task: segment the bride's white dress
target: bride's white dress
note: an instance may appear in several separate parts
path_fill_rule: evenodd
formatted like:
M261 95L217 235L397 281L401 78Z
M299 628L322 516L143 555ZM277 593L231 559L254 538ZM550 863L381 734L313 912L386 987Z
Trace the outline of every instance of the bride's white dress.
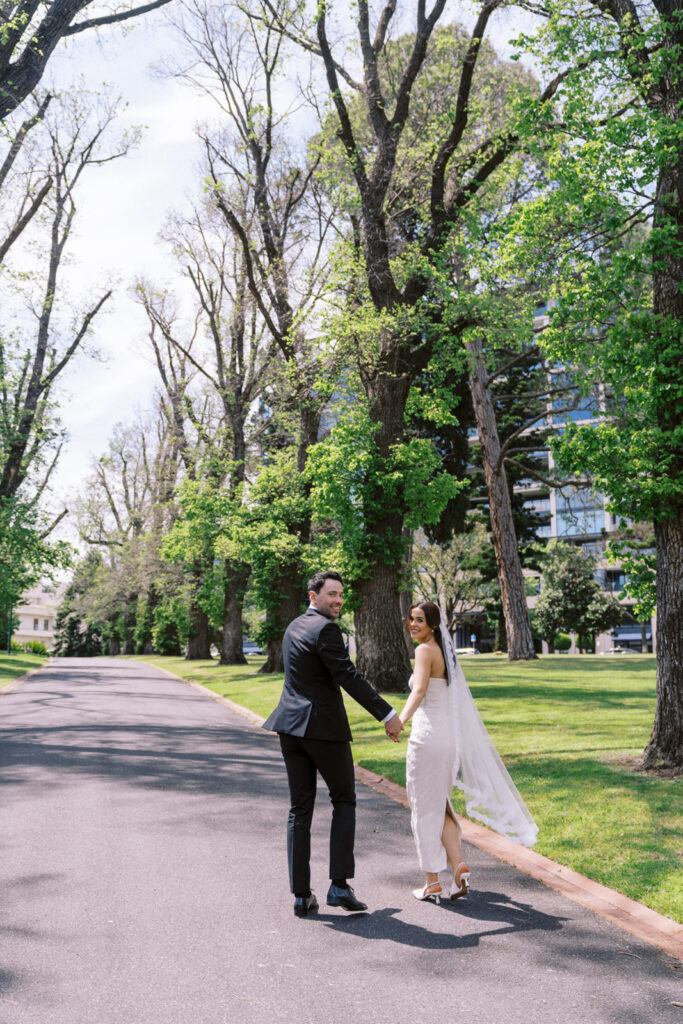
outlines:
M450 637L446 633L443 647L449 680L431 677L425 695L413 716L406 761L406 785L411 811L411 823L421 870L435 874L446 869L448 860L441 839L446 812L456 819L450 799L454 785L464 793L467 814L515 842L528 846L535 845L538 829L533 818L516 788L485 727L455 655ZM412 690L413 676L408 682Z
M456 759L456 736L454 719L450 709L447 679L431 677L423 700L412 717L412 728L408 742L406 768L406 787L411 810L411 825L421 871L435 873L443 871L447 868L446 851L441 841L445 812L455 817L451 803L453 780L453 766ZM409 685L412 690L413 679L411 675Z

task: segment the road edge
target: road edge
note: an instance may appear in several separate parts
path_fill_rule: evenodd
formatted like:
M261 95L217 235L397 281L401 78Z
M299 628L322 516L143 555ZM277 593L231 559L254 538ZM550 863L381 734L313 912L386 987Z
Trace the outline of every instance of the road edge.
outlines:
M464 840L512 866L605 918L639 938L683 962L683 925L630 898L521 845L512 842L484 827L459 816ZM158 671L189 686L249 721L251 725L262 726L265 718L195 681L183 678L160 666L150 665ZM356 781L409 809L409 804L405 788L357 764L355 768Z
M50 657L45 663L29 671L5 684L0 684L0 696L11 692L16 689L26 680L30 677L42 671L51 663L52 659Z

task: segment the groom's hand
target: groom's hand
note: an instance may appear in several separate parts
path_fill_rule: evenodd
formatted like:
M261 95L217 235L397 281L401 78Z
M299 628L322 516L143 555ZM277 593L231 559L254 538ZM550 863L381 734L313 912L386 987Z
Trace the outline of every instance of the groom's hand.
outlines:
M385 722L385 731L388 736L396 742L400 742L400 734L404 727L397 713L396 713Z

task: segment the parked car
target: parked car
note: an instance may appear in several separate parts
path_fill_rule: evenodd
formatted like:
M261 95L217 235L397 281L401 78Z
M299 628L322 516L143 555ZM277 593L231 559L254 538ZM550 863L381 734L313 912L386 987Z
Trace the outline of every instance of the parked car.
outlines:
M248 639L243 639L243 655L259 655L263 653L262 648L252 641Z
M465 647L461 648L456 648L456 656L461 657L461 656L474 655L479 653L476 647Z

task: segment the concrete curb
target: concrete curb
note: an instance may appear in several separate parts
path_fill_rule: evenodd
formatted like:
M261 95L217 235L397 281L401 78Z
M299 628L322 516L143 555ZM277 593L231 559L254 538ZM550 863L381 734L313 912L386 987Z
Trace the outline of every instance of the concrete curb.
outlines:
M486 828L460 816L463 837L466 841L523 872L614 923L683 962L683 925L542 855L510 841ZM361 766L355 765L355 774L357 781L407 808L409 804L405 788ZM158 666L153 666L168 676L183 682L246 719L253 725L262 726L265 718L193 681L184 679Z

